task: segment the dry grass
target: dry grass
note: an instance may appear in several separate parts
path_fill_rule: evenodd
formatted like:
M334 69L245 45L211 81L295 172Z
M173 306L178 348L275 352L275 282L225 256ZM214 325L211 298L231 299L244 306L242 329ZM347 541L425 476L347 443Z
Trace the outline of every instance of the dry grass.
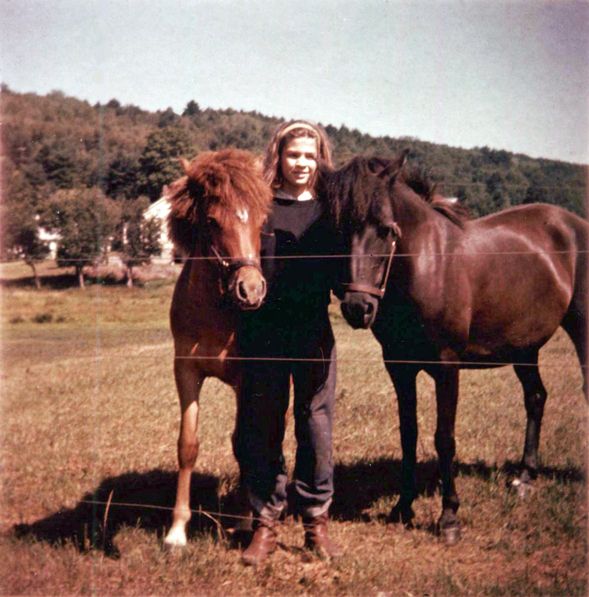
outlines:
M340 563L329 565L309 557L301 550L302 534L299 523L287 517L280 534L281 550L259 571L241 567L227 518L222 529L205 515L194 516L189 546L181 556L163 552L160 542L173 505L178 407L171 370L172 350L166 315L173 286L156 281L139 290L95 285L85 292L74 289L36 291L13 283L3 290L2 503L0 529L0 594L54 595L281 594L314 595L584 595L586 590L586 412L579 369L569 339L559 333L542 352L542 371L549 394L541 442L542 470L533 495L522 503L506 486L521 453L525 418L521 392L511 369L463 372L457 431L457 486L462 503L463 539L459 545L446 549L431 532L440 510L433 439L435 416L433 386L426 377L420 378L417 525L412 531L383 523L399 492L400 454L395 397L382 363L378 346L369 333L351 331L333 308L339 355L338 407L335 432L336 488L332 534L347 550ZM192 490L194 509L234 514L237 468L229 444L236 407L230 389L210 379L202 396L201 449ZM291 464L294 443L290 424L285 448ZM88 502L109 501L110 508Z

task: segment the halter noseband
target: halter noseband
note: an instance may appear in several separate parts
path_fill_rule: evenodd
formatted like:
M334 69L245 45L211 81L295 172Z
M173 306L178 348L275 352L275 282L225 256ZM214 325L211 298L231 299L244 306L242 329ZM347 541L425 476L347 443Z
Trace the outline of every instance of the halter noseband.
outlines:
M211 242L210 249L213 255L216 259L216 262L222 272L222 276L226 282L233 273L245 266L251 266L261 271L261 267L257 260L249 259L234 259L222 257L216 247Z
M203 245L201 249L204 256L208 254L213 258L213 262L217 265L219 271L220 277L219 283L222 294L227 293L230 289L230 279L233 274L243 267L248 266L254 267L261 273L262 271L260 263L255 259L239 258L235 259L227 257L223 257L213 242L210 232L207 228L203 235L202 241Z

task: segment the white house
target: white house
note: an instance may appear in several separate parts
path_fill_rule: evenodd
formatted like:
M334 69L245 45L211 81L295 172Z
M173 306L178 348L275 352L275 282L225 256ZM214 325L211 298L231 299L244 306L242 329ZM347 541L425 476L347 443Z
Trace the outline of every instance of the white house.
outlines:
M169 261L173 261L173 254L174 246L168 235L168 229L167 220L170 209L170 203L165 195L158 200L150 205L144 213L144 218L148 220L156 218L160 221L161 231L160 240L162 247L161 258Z
M60 234L49 231L40 225L38 228L38 236L40 241L44 242L48 245L49 249L49 256L51 259L55 259L57 255L58 242L61 238ZM36 214L35 219L38 223L41 217Z

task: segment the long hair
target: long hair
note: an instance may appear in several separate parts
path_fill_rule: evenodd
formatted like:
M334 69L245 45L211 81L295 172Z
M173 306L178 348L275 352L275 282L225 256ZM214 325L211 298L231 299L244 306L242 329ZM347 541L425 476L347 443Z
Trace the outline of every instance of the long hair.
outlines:
M281 187L284 181L280 163L282 151L288 142L294 138L305 137L315 139L317 143L318 163L333 169L330 143L326 132L320 125L304 120L295 120L282 123L276 128L270 140L265 154L263 166L263 174L266 181L274 190ZM316 181L317 170L310 182L310 188L313 189Z

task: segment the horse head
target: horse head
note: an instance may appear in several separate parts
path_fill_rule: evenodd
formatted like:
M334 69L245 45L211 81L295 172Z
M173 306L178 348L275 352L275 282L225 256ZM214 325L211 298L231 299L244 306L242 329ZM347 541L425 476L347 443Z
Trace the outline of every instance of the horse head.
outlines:
M190 162L181 160L185 175L170 185L169 196L171 207L169 222L170 235L175 245L181 252L202 265L216 270L220 294L229 296L240 309L256 309L261 305L266 293L266 282L262 274L260 263L260 233L269 211L272 198L270 189L263 179L259 163L253 154L242 150L228 149L216 152L204 152Z
M355 158L345 166L328 177L327 188L328 201L340 235L342 252L349 256L340 272L340 289L341 307L344 318L353 328L369 328L373 323L377 314L379 302L384 296L396 248L397 240L401 235L401 230L395 220L390 194L395 179L404 166L406 156L405 152L399 159L394 161L377 158Z

